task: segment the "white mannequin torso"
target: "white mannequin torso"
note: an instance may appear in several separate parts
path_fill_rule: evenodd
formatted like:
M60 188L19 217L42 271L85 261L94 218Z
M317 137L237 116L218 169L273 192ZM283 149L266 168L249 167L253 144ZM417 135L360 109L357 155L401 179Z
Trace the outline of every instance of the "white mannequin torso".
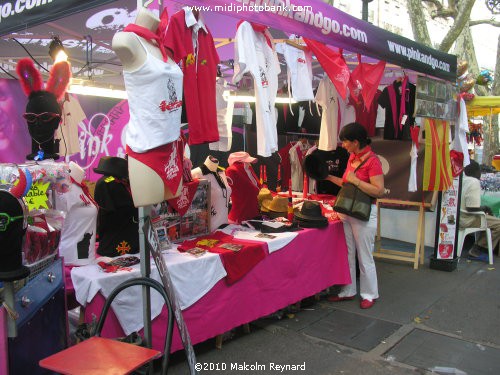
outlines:
M145 206L158 203L164 200L176 197L180 194L182 187L182 181L175 191L171 191L163 182L162 178L149 166L129 155L128 165L131 191L135 207ZM117 32L113 38L112 43L112 48L122 62L124 71L128 72L132 72L144 65L149 54L162 61L163 57L161 51L154 41L150 41L137 35L132 32ZM135 22L135 24L155 32L158 26L160 21L157 16L145 8L141 8L138 12ZM167 64L176 65L169 57Z

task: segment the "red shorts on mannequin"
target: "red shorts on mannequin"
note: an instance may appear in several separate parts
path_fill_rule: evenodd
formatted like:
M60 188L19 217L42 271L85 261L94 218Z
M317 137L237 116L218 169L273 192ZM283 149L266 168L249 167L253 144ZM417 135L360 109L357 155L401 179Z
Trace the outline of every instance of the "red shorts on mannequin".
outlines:
M184 144L180 137L178 140L156 148L147 151L143 153L136 153L127 146L126 151L129 157L133 158L153 169L161 178L166 187L172 192L176 192L177 191L182 178L183 168L183 158Z

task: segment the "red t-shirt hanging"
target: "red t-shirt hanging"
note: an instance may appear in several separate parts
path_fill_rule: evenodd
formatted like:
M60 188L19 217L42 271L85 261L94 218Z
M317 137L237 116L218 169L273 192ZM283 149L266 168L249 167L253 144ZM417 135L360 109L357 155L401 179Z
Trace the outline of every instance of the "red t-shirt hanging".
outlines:
M193 27L197 27L196 24L189 27L186 22L186 11L183 9L171 16L164 42L165 46L171 51L175 62L182 61L182 68L184 75L184 100L187 117L189 133L189 145L219 141L216 105L216 82L217 66L220 61L215 47L212 35L206 26L200 27L197 36L197 54L193 47Z

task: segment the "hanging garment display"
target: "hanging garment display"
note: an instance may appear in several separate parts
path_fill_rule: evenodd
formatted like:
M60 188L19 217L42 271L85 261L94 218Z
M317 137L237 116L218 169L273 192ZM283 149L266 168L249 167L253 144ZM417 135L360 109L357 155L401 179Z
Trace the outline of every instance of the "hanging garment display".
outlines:
M454 138L450 147L450 149L455 150L463 154L463 168L470 164L470 157L468 152L467 135L469 129L467 111L466 105L464 99L460 97L458 105L459 105L458 121L455 127L455 131Z
M449 147L449 127L447 121L425 118L424 123L426 136L425 141L424 179L423 186L423 191L445 191L452 183L452 174Z
M299 124L300 112L299 105L296 103L291 104L283 103L278 103L274 106L276 106L277 119L276 126L278 134L295 133L300 131Z
M357 54L358 64L351 73L350 77L349 86L351 96L356 102L360 94L367 108L371 107L373 101L377 99L376 94L385 69L386 63L385 61L380 61L375 64L361 63L361 54Z
M312 59L312 53L308 50L304 48L301 49L285 43L283 46L283 53L287 66L288 88L291 92L291 97L296 101L306 101L314 99L312 84L312 80L313 76L311 63ZM291 35L288 39L293 41L296 37L295 35Z
M354 106L356 114L356 122L360 123L367 131L368 136L371 137L375 136L376 130L376 124L379 104L378 103L378 99L382 92L383 91L377 90L371 104L367 106L363 98L360 94L357 101L350 99L350 103Z
M276 53L273 49L269 33L266 29L255 24L244 21L239 24L235 39L235 59L233 82L236 83L240 81L245 73L249 72L252 76L254 81L254 88L256 100L255 107L257 138L257 154L266 157L271 156L272 153L278 150L275 103L278 87L278 75L280 71L280 66Z
M63 102L62 109L61 122L55 134L55 138L59 140L59 154L65 156L70 156L74 154L80 153L79 132L79 124L87 118L78 100L72 95L67 94Z
M336 149L338 142L338 130L339 100L340 98L336 89L331 80L326 75L320 82L316 96L316 101L322 108L321 128L318 147L320 150L329 151Z
M335 52L325 45L319 42L307 38L303 38L307 45L311 50L326 73L332 82L341 98L345 100L347 97L347 88L350 76L350 72L345 61L341 49L339 52Z
M303 187L303 178L304 174L303 169L303 160L306 155L307 151L311 146L306 139L302 139L295 143L293 147L289 151L291 170L292 191L302 191Z
M216 88L217 67L219 59L211 33L205 24L201 12L196 16L191 8L185 7L170 17L164 42L165 46L171 51L174 61L181 64L184 75L184 101L189 131L188 145L219 141L219 135L217 121Z
M223 93L226 89L225 85L226 81L222 78L218 78L216 86L216 97L217 117L217 121L219 137L219 141L209 143L209 149L213 151L218 151L227 152L231 150L232 144L232 123L234 108L234 101L226 101L223 97Z
M406 75L403 79L395 81L384 89L378 99L378 102L385 110L384 139L397 139L410 140L410 128L415 122L415 118L413 117L414 109L416 87L408 81L408 77Z
M306 131L307 134L314 134L319 136L321 127L321 121L322 115L321 108L312 101L299 102L300 108L304 116L302 121L300 124L301 128Z

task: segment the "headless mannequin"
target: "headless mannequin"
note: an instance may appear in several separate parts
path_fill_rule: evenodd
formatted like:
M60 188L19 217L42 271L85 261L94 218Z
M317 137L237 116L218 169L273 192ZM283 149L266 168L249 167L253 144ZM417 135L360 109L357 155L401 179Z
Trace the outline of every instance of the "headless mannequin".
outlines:
M208 156L205 161L204 164L209 170L213 172L217 172L217 170L219 163L218 159L212 156Z
M144 206L154 204L179 196L182 188L182 178L175 192L171 191L163 182L160 176L151 168L133 157L129 156L128 163L130 186L135 207ZM114 35L112 42L112 48L121 61L123 66L123 70L131 72L141 67L146 60L148 53L161 60L163 59L160 49L153 43L130 32L119 32ZM155 32L160 22L159 18L154 14L145 8L141 8L138 13L134 23ZM175 64L169 58L168 64Z

